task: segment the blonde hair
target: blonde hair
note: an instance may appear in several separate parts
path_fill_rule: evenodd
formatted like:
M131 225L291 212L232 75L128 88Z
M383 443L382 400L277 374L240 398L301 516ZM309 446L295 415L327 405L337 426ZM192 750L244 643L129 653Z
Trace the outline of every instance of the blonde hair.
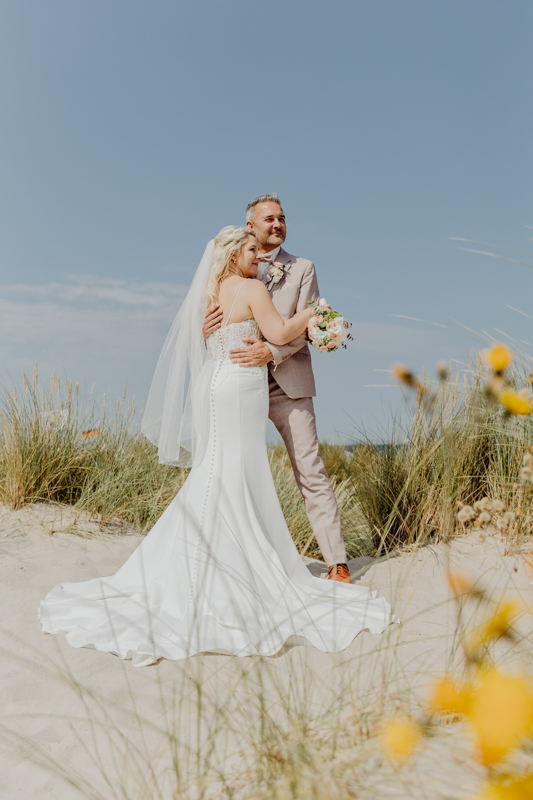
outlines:
M206 294L208 306L218 301L221 283L228 274L232 257L237 255L246 243L249 236L255 237L255 233L249 228L244 228L236 226L227 226L220 230L214 240L215 246L213 258L206 286Z

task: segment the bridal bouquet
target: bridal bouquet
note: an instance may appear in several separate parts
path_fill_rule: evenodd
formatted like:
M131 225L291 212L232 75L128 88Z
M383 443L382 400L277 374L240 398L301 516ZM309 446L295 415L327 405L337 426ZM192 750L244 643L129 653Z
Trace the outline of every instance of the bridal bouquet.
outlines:
M308 325L307 338L310 344L317 349L321 351L333 351L341 347L346 348L346 341L352 339L349 329L352 326L341 315L334 311L329 310L326 301L322 298L319 303L315 308L315 314L311 319Z

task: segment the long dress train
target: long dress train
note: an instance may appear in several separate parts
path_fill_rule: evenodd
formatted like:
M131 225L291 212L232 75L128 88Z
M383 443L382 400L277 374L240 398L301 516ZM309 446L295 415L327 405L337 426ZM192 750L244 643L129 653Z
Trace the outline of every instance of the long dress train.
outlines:
M290 536L274 486L267 454L268 381L266 367L242 368L229 360L229 350L242 345L243 337L261 335L254 320L227 325L208 338L208 359L215 364L210 387L210 434L202 464L192 469L183 487L138 548L114 576L77 583L62 583L51 590L41 604L40 617L44 633L66 633L68 642L75 647L91 647L132 660L135 666L147 665L161 658L180 659L205 651L245 656L277 654L285 643L308 643L323 651L335 652L344 649L364 629L380 634L392 620L389 604L367 588L313 577L304 565Z

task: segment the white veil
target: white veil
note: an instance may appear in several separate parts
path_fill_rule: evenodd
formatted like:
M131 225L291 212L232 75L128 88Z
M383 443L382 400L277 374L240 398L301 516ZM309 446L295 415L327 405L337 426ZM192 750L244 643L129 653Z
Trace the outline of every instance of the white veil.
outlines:
M214 252L214 239L208 243L187 295L171 327L158 361L141 425L141 432L157 446L160 463L188 467L199 464L205 453L209 432L209 387L214 365L206 360L206 350L202 329L207 305L205 290Z

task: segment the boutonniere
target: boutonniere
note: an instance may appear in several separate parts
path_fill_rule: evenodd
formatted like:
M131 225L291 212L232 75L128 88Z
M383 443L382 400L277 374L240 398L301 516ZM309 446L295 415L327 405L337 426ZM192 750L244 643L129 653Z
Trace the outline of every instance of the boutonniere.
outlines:
M286 264L279 262L274 262L273 266L270 268L266 274L268 279L267 288L270 290L274 284L277 284L285 276L287 267Z

